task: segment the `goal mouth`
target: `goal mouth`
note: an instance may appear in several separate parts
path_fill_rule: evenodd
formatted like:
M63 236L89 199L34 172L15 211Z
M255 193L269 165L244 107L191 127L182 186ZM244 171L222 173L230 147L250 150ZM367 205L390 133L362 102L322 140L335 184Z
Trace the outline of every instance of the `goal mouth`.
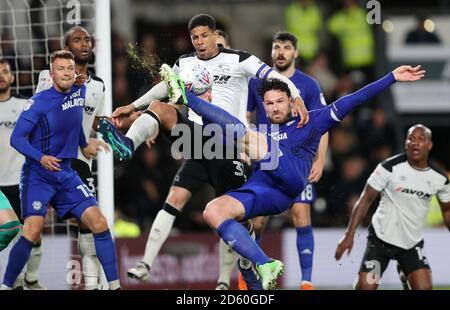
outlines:
M95 34L95 0L56 0L42 1L20 0L3 0L0 4L0 58L8 61L10 65L15 78L12 88L13 92L30 97L34 94L39 81L39 72L49 68L49 56L53 51L62 49L64 33L73 26L80 25L86 28L91 34Z

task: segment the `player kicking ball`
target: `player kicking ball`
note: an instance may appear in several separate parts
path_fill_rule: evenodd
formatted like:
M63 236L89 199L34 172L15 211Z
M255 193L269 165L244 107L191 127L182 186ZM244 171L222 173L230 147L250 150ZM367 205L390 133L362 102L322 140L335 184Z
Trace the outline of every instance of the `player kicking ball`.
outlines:
M238 147L245 151L246 155L254 161L254 172L246 184L236 190L232 190L208 203L203 215L205 220L230 247L254 264L262 282L263 289L272 289L276 287L277 278L283 274L284 266L282 262L268 257L251 237L245 227L238 222L258 216L283 213L290 206L307 183L312 163L322 135L338 123L348 114L364 102L377 95L397 81L418 81L426 74L420 67L401 66L377 81L356 92L344 97L321 109L309 111L309 122L300 129L296 128L300 117L292 117L290 91L285 83L276 79L270 79L263 82L261 92L265 109L276 131L270 129L268 133L261 133L245 127L238 119L222 109L195 96L183 87L183 83L168 65L162 65L161 76L168 86L172 102L180 102L185 104L209 123L218 124L225 133L229 125L235 126L236 131L226 138L232 138ZM279 162L275 165L269 164L274 160Z

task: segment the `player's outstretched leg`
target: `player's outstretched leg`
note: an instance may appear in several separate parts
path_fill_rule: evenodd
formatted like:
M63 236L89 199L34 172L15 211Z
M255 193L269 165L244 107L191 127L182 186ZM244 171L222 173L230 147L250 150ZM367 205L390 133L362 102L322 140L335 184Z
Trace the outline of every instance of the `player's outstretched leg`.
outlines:
M212 228L216 229L217 233L224 241L228 245L233 248L236 252L256 265L262 284L263 289L271 289L275 287L277 278L281 275L284 270L284 266L280 261L274 260L268 257L253 239L246 228L234 218L242 218L245 214L245 209L242 203L238 200L228 195L224 195L215 199L208 204L203 214L204 219Z
M127 160L131 159L134 153L135 149L133 143L133 141L124 135L110 122L104 117L101 117L98 124L98 131L101 135L104 141L108 143L112 149L115 156L120 160Z
M188 101L186 97L185 89L185 85L183 81L179 77L172 69L168 64L162 64L160 70L160 75L162 80L166 83L168 90L168 94L171 102L181 104L187 105Z
M188 189L177 186L171 186L167 197L163 207L158 213L154 221L150 230L146 244L144 256L141 262L137 263L135 267L128 269L127 273L128 277L136 279L140 281L146 281L149 277L150 273L150 269L162 246L169 236L171 230L175 221L176 217L180 215L187 201L191 198L192 194Z

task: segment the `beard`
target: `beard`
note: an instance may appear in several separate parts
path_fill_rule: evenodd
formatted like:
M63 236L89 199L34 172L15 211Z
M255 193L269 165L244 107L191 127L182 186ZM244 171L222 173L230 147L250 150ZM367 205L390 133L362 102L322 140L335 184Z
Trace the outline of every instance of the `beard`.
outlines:
M286 63L283 65L278 65L276 61L275 63L275 68L279 71L281 72L287 70L291 65L293 61L292 58L290 61L286 60Z
M287 113L286 113L282 119L278 119L276 120L272 118L269 118L272 124L283 125L288 122L291 118L292 112L290 111Z
M88 63L90 60L92 56L92 52L88 54L89 55L85 57L81 57L77 55L75 55L75 63L80 65L84 65L88 64Z
M6 84L8 85L4 87L0 87L0 94L4 94L5 93L10 89L10 85Z

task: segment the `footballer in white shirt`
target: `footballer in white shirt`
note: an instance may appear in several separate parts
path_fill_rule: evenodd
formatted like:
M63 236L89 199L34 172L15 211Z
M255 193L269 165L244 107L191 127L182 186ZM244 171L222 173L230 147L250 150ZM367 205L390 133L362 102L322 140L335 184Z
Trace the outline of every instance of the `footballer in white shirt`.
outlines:
M408 131L405 143L406 153L397 155L386 160L378 165L367 181L366 185L359 199L355 205L345 234L339 243L334 257L339 260L347 249L350 253L352 248L355 231L366 215L369 208L376 198L381 195L379 205L371 221L366 249L359 272L356 289L377 289L380 280L391 259L396 260L399 266L404 273L411 289L432 289L432 283L431 270L427 259L423 251L424 242L422 233L432 196L436 195L442 211L445 225L450 229L450 184L447 174L428 161L429 153L432 147L432 131L424 125L418 124L411 127Z

